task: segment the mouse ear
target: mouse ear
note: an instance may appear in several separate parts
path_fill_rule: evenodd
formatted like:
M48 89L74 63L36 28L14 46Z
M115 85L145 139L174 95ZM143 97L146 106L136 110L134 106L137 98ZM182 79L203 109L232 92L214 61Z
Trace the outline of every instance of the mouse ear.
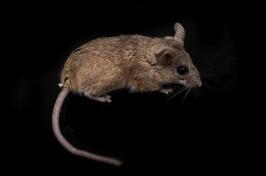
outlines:
M176 31L174 38L176 40L177 40L183 44L185 36L185 30L183 26L179 23L175 23L174 27L175 33Z
M159 52L155 54L157 63L161 65L170 65L172 64L174 59L175 59L177 54L173 49L169 48L162 48Z

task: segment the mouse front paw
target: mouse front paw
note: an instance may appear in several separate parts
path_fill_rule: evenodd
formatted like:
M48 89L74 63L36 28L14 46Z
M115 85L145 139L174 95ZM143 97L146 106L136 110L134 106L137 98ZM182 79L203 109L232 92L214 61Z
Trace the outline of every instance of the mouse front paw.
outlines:
M172 93L173 93L173 89L170 88L166 89L167 88L163 88L158 91L164 94L168 95Z

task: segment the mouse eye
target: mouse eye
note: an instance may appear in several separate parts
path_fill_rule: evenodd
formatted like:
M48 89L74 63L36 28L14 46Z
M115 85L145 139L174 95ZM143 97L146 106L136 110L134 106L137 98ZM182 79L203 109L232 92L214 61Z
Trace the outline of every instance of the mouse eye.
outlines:
M183 65L179 66L178 66L176 70L179 75L184 76L187 74L188 74L189 70L188 67L187 67Z

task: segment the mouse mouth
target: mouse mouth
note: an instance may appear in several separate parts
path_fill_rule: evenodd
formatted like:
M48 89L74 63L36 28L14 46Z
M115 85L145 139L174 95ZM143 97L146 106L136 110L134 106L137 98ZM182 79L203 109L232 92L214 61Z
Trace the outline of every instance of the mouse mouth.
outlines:
M167 88L172 88L177 89L175 88L180 88L184 85L182 85L178 83L166 83L162 85L162 88L169 89Z

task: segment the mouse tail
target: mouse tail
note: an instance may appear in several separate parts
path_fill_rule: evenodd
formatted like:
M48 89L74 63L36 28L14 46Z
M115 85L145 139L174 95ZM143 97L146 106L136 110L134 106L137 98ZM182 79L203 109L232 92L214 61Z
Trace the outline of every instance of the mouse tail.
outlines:
M103 156L102 156L92 153L82 150L76 148L69 143L64 137L60 129L59 120L59 119L61 108L65 98L69 92L69 89L65 87L64 87L59 94L56 100L53 111L52 118L52 128L55 136L58 141L66 150L75 155L83 157L89 159L97 161L102 162L113 165L119 166L123 163L122 162L116 159L111 158Z

